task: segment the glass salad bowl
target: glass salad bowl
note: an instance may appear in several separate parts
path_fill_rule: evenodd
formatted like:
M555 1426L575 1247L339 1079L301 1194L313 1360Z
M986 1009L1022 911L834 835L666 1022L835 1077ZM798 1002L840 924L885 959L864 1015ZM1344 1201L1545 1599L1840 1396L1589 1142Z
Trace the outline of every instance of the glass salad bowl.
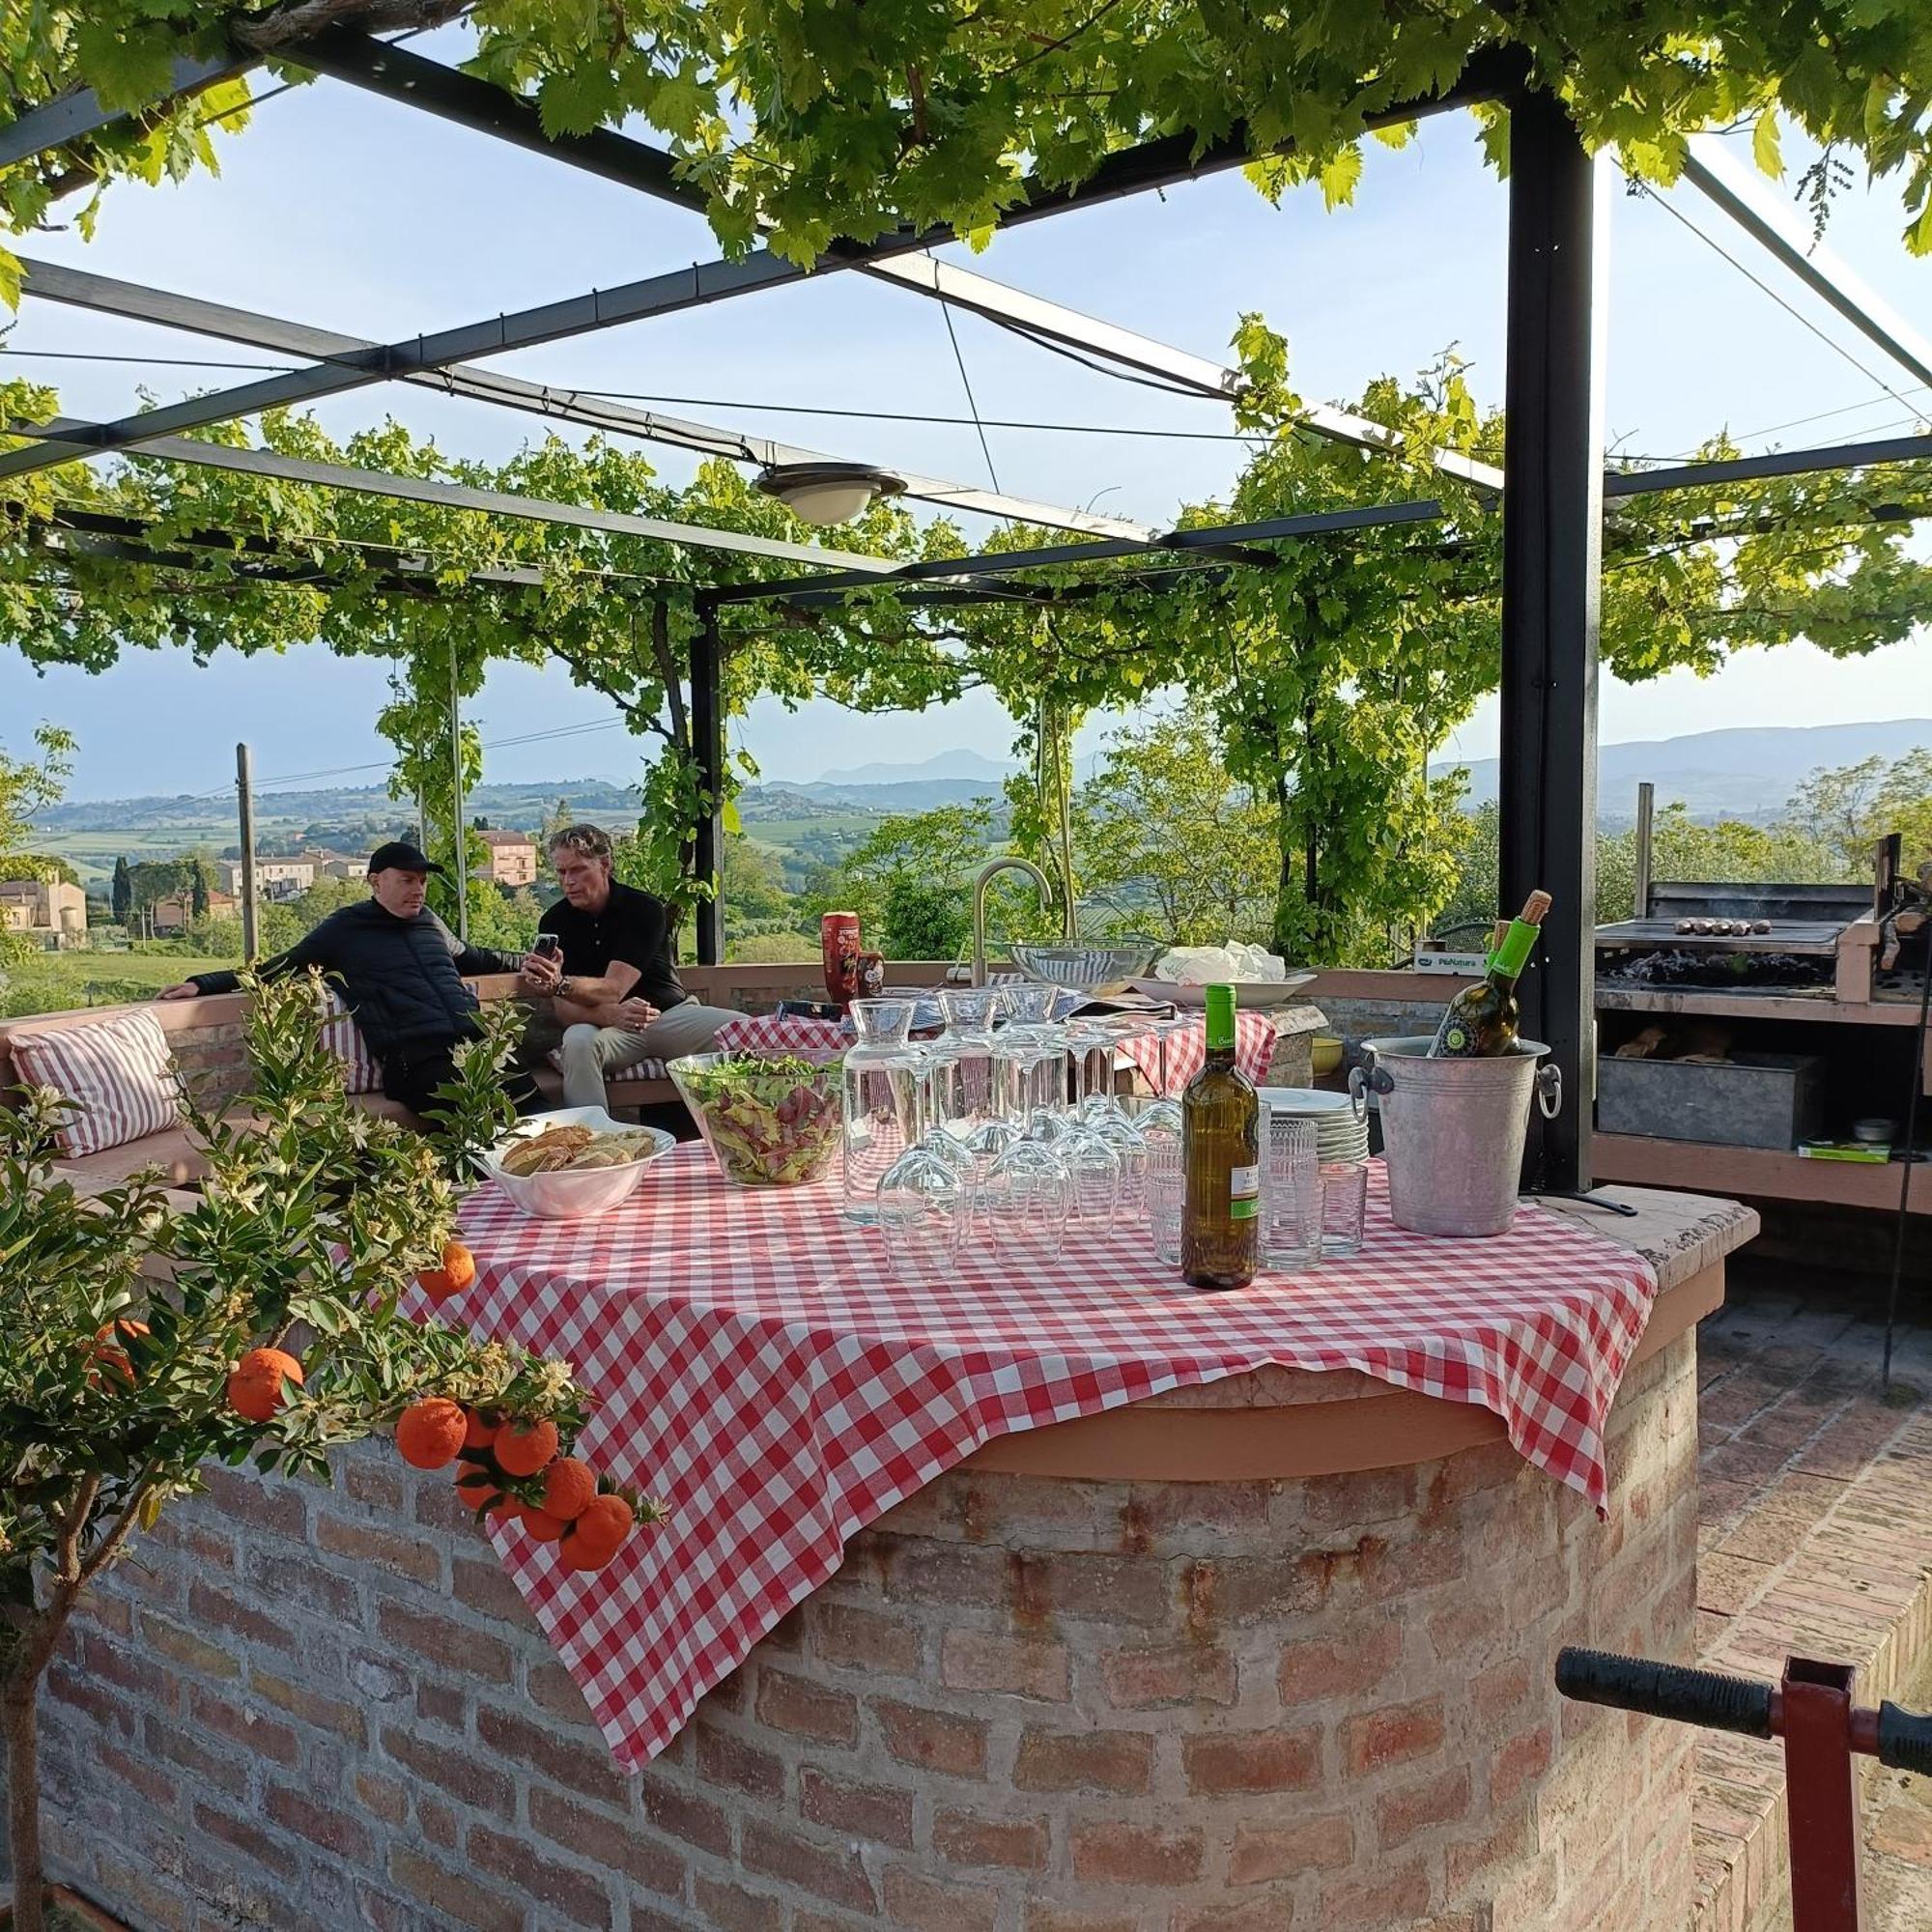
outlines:
M841 1067L838 1059L822 1065L781 1053L713 1052L672 1059L667 1070L725 1179L744 1187L795 1185L819 1179L838 1158L842 1145Z

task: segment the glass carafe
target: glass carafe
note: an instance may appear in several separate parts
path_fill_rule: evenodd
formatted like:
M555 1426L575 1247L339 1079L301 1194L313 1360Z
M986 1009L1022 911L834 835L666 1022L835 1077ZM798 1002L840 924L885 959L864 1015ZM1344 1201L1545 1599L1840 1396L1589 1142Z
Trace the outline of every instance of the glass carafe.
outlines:
M879 1183L903 1153L920 1140L923 1058L908 1040L916 1004L909 999L855 999L850 1009L858 1038L843 1060L842 1212L846 1218L867 1225L877 1220Z

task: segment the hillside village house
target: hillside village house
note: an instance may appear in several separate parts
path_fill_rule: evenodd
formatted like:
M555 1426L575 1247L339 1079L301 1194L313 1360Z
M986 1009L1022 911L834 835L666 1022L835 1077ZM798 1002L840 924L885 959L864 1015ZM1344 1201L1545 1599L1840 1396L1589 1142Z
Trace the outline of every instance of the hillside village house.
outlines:
M367 876L367 855L347 854L328 848L309 848L298 855L298 859L314 866L317 877L339 879L361 879Z
M318 867L312 858L257 858L255 866L258 892L266 899L284 899L296 897L314 885ZM221 861L219 865L222 891L239 895L242 888L242 867L241 861Z
M87 929L86 895L81 887L64 882L30 879L0 882L0 930L32 937L37 936L67 942L84 939Z
M155 933L158 936L176 936L186 930L194 916L192 896L178 895L156 900L150 908ZM207 916L212 919L239 917L239 899L234 894L212 888L208 894Z
M526 834L510 830L479 829L478 835L488 848L488 860L474 874L500 887L515 889L534 885L537 874L537 850L535 841Z

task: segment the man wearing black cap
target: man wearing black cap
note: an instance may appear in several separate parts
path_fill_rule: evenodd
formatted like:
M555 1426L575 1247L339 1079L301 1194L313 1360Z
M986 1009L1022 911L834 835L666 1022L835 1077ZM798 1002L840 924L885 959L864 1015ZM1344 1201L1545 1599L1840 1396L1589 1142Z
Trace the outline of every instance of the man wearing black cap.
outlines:
M368 1049L383 1066L384 1094L419 1114L433 1110L436 1090L455 1077L453 1052L459 1042L476 1037L477 997L462 982L465 976L517 972L532 997L553 993L559 970L554 959L464 946L425 905L427 874L445 871L410 843L396 840L380 846L368 859L370 900L335 911L288 950L254 968L265 979L316 968L337 983ZM159 992L161 1000L235 992L240 977L232 971L202 973ZM526 1112L543 1104L529 1076L512 1066L500 1076L513 1100Z

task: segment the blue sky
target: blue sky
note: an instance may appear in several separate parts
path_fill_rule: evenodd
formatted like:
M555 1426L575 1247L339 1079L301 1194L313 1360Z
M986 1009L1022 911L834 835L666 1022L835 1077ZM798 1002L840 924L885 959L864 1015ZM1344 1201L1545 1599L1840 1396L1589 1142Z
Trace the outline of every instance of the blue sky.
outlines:
M29 252L294 320L391 339L660 271L717 252L700 219L341 86L324 81L265 102L248 132L224 144L221 179L111 192L93 245L69 233L34 239ZM1259 310L1290 338L1296 384L1307 397L1345 399L1380 372L1409 375L1454 342L1486 403L1501 397L1505 193L1475 154L1472 124L1463 117L1431 123L1399 154L1374 145L1355 205L1330 215L1312 192L1272 209L1236 175L1015 230L972 263L990 274L1211 356L1222 354L1241 311ZM1687 189L1672 203L1790 302L1791 315L1655 201L1615 198L1611 245L1607 426L1618 448L1669 456L1726 425L1753 448L1902 432L1928 398ZM762 412L756 402L962 416L966 399L936 304L845 274L510 357L494 367L580 386L698 399L678 412L977 484L987 464L972 428ZM101 677L33 673L0 645L0 746L14 752L43 718L80 733L75 798L214 789L230 780L236 739L248 738L265 780L345 768L341 782L375 781L385 764L371 724L384 696L382 669L311 652L197 669L183 655L137 656ZM1932 712L1932 641L1914 642L1857 664L1833 664L1806 646L1743 660L1719 676L1604 691L1603 736L1612 742L1734 724L1848 721ZM1232 482L1238 444L993 429L986 435L1005 490L1159 521ZM1030 421L1226 432L1225 410L1099 375L963 315L958 338L981 413ZM1009 724L989 701L889 720L761 705L742 733L767 775L800 779L874 759L914 760L958 744L1004 754ZM635 775L633 748L614 727L543 743L502 744L553 728L609 724L609 707L554 675L515 669L494 677L476 705L491 779ZM537 426L528 418L412 389L364 389L321 406L338 434L392 414L458 455L502 460ZM1932 263L1905 255L1895 195L1861 187L1841 200L1829 239L1903 314L1932 330ZM257 359L249 351L28 302L9 349ZM240 374L38 359L18 365L59 384L71 412L112 417L135 406L138 384L166 399ZM1493 751L1494 714L1487 707L1459 738L1464 756ZM668 477L688 475L687 458L659 451Z

